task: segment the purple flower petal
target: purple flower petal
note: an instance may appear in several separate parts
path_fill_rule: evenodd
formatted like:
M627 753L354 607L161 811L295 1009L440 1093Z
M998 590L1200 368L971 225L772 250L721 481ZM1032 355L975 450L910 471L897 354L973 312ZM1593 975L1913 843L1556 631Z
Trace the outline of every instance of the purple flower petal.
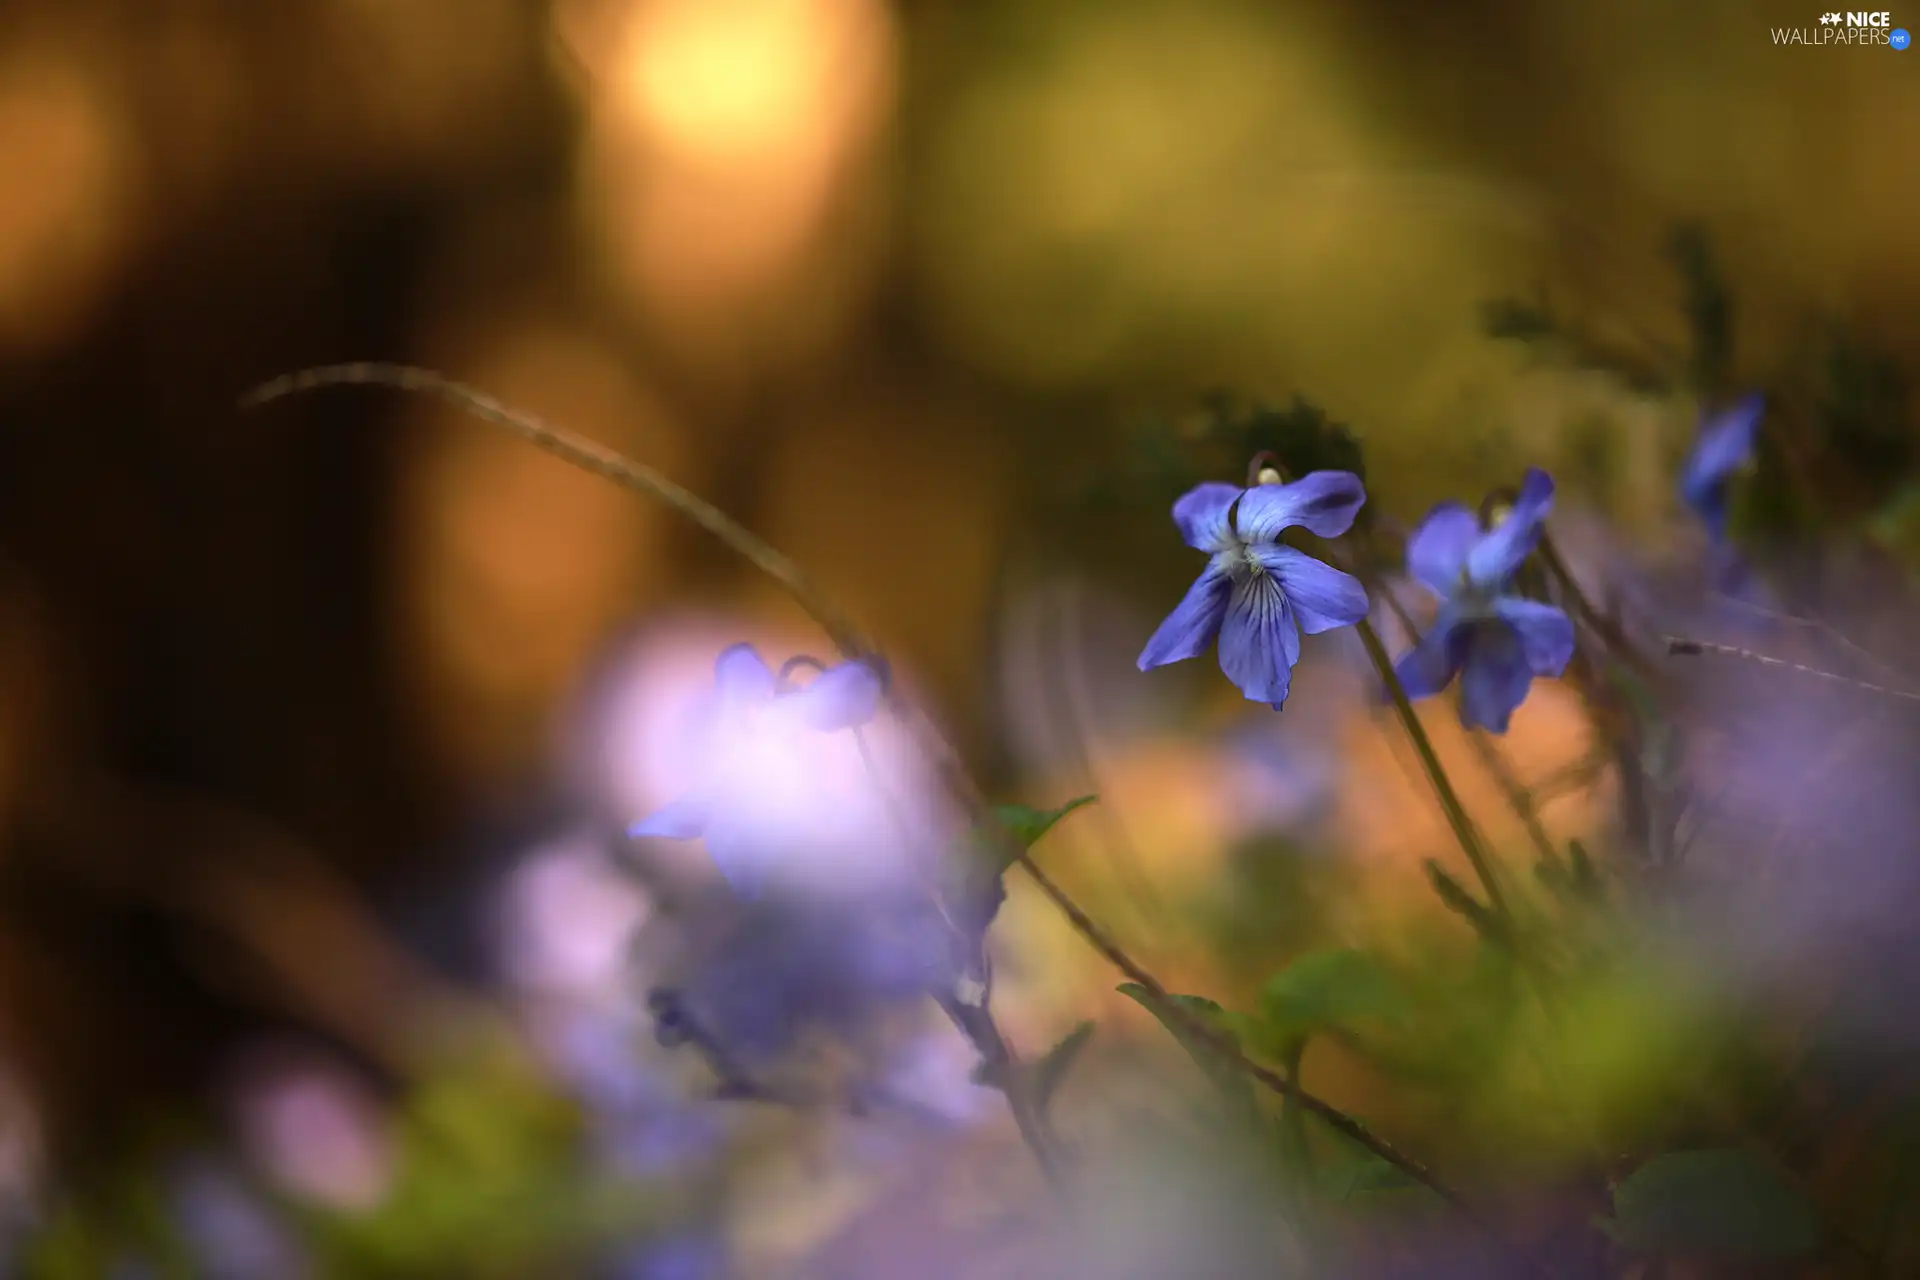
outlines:
M1526 698L1534 677L1520 636L1510 625L1489 621L1475 625L1462 674L1461 718L1469 727L1478 726L1498 734L1507 732L1512 714Z
M1227 575L1217 564L1210 562L1183 599L1150 638L1138 660L1138 669L1145 671L1174 662L1197 657L1213 643L1227 610L1231 584Z
M1464 665L1472 633L1471 627L1458 621L1450 611L1443 610L1433 629L1395 665L1395 673L1410 699L1417 700L1434 696L1448 687Z
M1755 392L1724 412L1703 424L1694 449L1682 471L1680 490L1683 500L1699 515L1716 541L1725 537L1728 513L1728 484L1734 473L1752 457L1757 430L1765 410L1765 397Z
M1765 398L1754 392L1729 409L1703 423L1694 449L1687 462L1683 477L1683 487L1715 483L1727 479L1752 457L1758 426L1764 414Z
M753 645L742 643L731 646L720 654L716 662L716 688L721 708L731 710L772 699L775 691L775 675Z
M1230 542L1229 511L1244 491L1239 487L1219 482L1201 483L1176 501L1172 509L1173 519L1189 547L1212 554L1226 549Z
M1536 468L1527 472L1518 497L1507 516L1469 551L1467 562L1468 574L1474 584L1484 590L1493 590L1509 580L1538 544L1543 521L1552 509L1556 486L1548 474Z
M1359 580L1295 549L1279 545L1257 547L1253 555L1278 581L1290 603L1300 630L1309 635L1355 624L1370 612L1370 602Z
M1291 606L1277 578L1271 573L1257 573L1234 583L1219 635L1222 672L1251 700L1280 708L1289 693L1292 670L1300 655L1300 638Z
M1359 476L1345 471L1316 471L1290 484L1255 486L1241 497L1237 515L1238 532L1242 540L1251 543L1273 543L1287 527L1300 526L1319 536L1331 539L1347 532L1367 498Z
M750 902L758 897L780 845L777 836L767 831L765 821L752 812L742 813L729 809L716 812L712 822L702 833L708 857L740 899Z
M883 684L877 672L865 662L853 661L837 665L821 673L802 689L782 699L782 709L808 728L828 732L866 724L877 714L884 695Z
M1575 629L1570 617L1557 607L1518 597L1502 597L1495 602L1495 610L1513 629L1518 637L1531 673L1541 677L1558 677L1564 672L1574 653L1576 645Z
M729 1260L724 1244L716 1237L689 1233L652 1242L634 1250L614 1271L617 1280L723 1280L730 1272Z
M1468 508L1458 502L1445 502L1434 507L1410 537L1406 549L1406 563L1410 575L1442 598L1449 598L1459 587L1466 569L1469 554L1480 538L1481 533L1478 520Z
M705 834L712 819L712 806L702 797L687 796L673 802L627 827L627 835L632 838L658 838L680 840L697 838Z

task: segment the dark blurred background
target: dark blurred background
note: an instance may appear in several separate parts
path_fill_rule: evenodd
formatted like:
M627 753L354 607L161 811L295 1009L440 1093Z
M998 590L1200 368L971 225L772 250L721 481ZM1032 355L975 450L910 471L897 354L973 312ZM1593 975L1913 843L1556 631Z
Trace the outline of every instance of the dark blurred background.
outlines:
M1561 466L1578 501L1655 545L1669 535L1668 464L1694 409L1487 340L1479 308L1491 296L1551 294L1618 345L1660 360L1687 336L1664 237L1677 220L1709 228L1739 300L1741 370L1774 369L1814 323L1844 324L1910 368L1920 359L1920 174L1900 129L1920 120L1920 52L1775 46L1768 29L1817 21L1794 3L1233 3L1228 0L464 0L396 5L357 0L11 0L0 12L0 1041L57 1150L82 1162L113 1153L165 1108L201 1097L244 1035L291 1027L359 1052L415 970L459 973L465 952L434 920L484 869L485 831L513 828L553 790L554 721L611 641L670 605L709 605L791 630L799 618L695 530L425 399L341 390L242 415L236 401L253 384L303 366L360 358L428 364L661 467L794 555L875 632L990 770L1009 771L995 700L995 616L1021 564L1047 559L1045 507L1110 464L1128 412L1182 408L1211 388L1313 399L1365 437L1375 506L1400 516L1525 458ZM400 941L377 962L346 959L371 919ZM1089 527L1074 557L1120 575ZM1141 587L1170 600L1187 565Z

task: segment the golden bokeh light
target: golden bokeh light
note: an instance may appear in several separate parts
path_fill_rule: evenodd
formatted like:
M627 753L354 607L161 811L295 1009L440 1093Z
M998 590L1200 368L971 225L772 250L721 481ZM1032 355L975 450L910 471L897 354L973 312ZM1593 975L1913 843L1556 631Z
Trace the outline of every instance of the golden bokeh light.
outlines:
M104 79L75 58L50 51L22 49L0 64L0 349L39 350L71 333L111 276L125 246L133 214L133 151L120 111Z
M825 127L851 104L830 91L850 37L866 38L859 28L872 20L855 5L743 0L657 0L636 14L625 75L615 89L621 108L642 119L668 158L701 166L729 167L770 162L798 165L832 143Z
M860 195L859 177L891 109L896 53L891 16L881 0L640 0L585 33L577 14L570 43L593 80L583 212L603 242L623 282L681 335L703 339L779 308L779 325L795 326L812 298L837 295L870 237L827 237L846 198Z

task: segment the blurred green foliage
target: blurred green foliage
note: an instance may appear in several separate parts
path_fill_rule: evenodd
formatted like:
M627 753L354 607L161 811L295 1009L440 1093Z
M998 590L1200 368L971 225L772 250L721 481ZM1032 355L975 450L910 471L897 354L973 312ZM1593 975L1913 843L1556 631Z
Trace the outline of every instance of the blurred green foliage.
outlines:
M581 1270L597 1248L645 1229L651 1202L638 1188L607 1184L582 1161L584 1128L578 1108L531 1072L500 1063L429 1081L415 1091L399 1118L395 1136L398 1182L372 1213L316 1214L311 1217L314 1241L327 1273L371 1277L410 1277L451 1271L478 1277L525 1275L534 1270Z
M656 1231L684 1225L700 1210L700 1181L683 1170L677 1183L641 1184L612 1179L588 1161L587 1130L577 1105L542 1075L508 1057L482 1056L418 1083L394 1118L395 1181L374 1209L350 1211L291 1201L254 1187L263 1207L274 1213L316 1277L397 1280L454 1275L481 1278L588 1273L612 1245L643 1241ZM155 1157L130 1168L112 1193L63 1206L38 1231L25 1261L25 1274L35 1280L100 1280L122 1264L137 1265L166 1280L205 1275L197 1245L167 1210L166 1157Z
M1840 324L1824 319L1780 368L1765 372L1741 361L1737 340L1737 295L1705 227L1683 224L1670 236L1667 255L1678 276L1680 308L1687 338L1685 354L1675 357L1647 341L1619 341L1556 309L1547 300L1493 299L1485 305L1481 323L1490 337L1523 345L1546 359L1610 376L1634 394L1664 399L1685 392L1701 413L1713 412L1753 385L1768 392L1769 411L1761 429L1752 476L1736 487L1731 521L1735 539L1761 552L1776 553L1818 545L1875 546L1915 565L1920 551L1908 531L1920 444L1911 375L1899 359Z

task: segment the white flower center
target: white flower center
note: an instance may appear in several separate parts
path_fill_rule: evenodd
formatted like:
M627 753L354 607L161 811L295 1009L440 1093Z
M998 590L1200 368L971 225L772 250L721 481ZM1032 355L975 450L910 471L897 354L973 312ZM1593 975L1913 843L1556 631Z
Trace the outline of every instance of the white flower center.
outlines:
M1463 620L1483 619L1498 616L1494 604L1499 593L1476 583L1467 570L1463 569L1450 602Z
M1244 541L1230 529L1226 537L1226 545L1214 557L1214 566L1237 584L1247 583L1271 571L1259 558L1252 545Z

